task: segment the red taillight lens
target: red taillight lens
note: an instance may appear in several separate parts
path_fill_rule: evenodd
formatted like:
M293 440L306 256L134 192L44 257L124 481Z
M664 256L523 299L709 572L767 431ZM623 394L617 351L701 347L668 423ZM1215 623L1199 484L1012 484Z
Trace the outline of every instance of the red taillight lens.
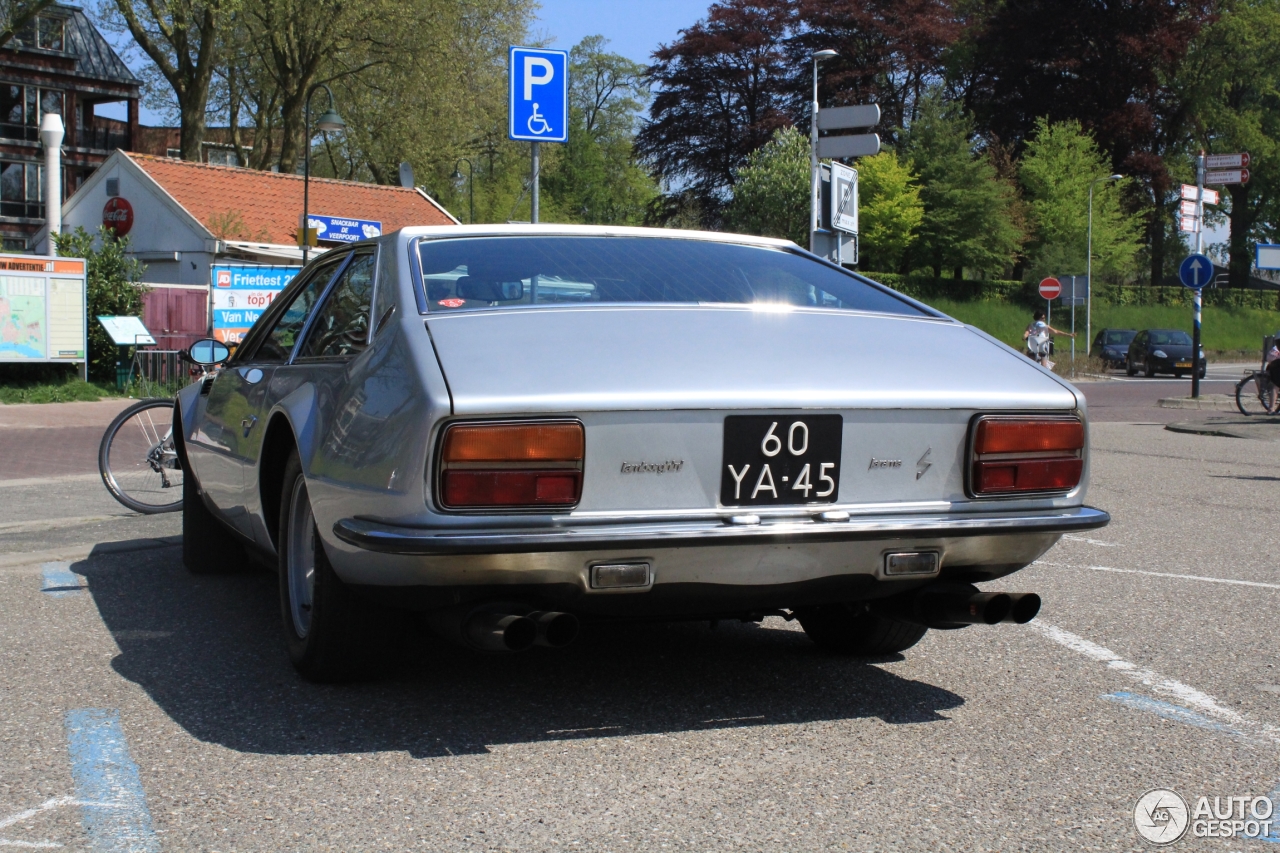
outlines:
M1074 418L986 417L977 422L974 435L971 485L974 495L994 495L1036 492L1069 491L1079 484L1083 470L1084 429L1081 421Z
M449 427L443 437L441 457L440 502L448 508L527 508L572 506L580 500L585 439L582 425L575 422L522 424L460 424Z

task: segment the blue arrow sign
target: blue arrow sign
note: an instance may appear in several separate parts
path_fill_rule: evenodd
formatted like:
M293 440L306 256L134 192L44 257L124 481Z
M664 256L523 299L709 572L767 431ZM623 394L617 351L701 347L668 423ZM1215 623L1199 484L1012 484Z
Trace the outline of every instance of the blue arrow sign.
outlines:
M509 138L518 141L549 142L568 142L568 53L561 51L511 46L509 53Z
M1183 285L1192 289L1201 289L1212 281L1215 273L1213 262L1205 254L1193 253L1182 262L1179 269L1179 277Z

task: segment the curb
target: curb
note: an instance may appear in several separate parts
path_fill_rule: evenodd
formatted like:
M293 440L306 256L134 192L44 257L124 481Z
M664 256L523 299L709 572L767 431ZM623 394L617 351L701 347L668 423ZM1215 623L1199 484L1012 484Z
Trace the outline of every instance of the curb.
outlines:
M1196 398L1185 397L1163 398L1157 401L1160 408L1237 412L1234 398L1224 394L1206 394Z
M1280 442L1280 419L1268 418L1247 423L1235 422L1186 422L1165 424L1165 429L1172 432L1207 436Z

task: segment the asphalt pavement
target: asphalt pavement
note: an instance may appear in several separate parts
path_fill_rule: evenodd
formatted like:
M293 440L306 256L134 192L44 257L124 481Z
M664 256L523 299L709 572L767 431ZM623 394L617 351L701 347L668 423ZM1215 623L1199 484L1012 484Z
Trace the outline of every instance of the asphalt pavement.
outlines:
M1028 850L1150 850L1134 828L1134 803L1151 788L1171 788L1186 799L1266 796L1280 787L1280 678L1274 653L1280 582L1273 536L1280 450L1274 442L1170 432L1156 423L1148 382L1083 384L1093 414L1091 503L1113 513L1109 528L1063 539L1039 563L989 588L1040 592L1046 604L1034 623L932 632L905 654L861 662L819 653L792 622L591 627L573 647L505 657L471 653L404 628L381 680L324 688L297 679L284 653L274 579L266 572L195 578L181 568L177 516L141 517L113 505L100 484L79 473L30 485L28 477L0 481L6 524L0 538L0 845L85 850ZM1171 849L1262 850L1263 841L1186 839Z

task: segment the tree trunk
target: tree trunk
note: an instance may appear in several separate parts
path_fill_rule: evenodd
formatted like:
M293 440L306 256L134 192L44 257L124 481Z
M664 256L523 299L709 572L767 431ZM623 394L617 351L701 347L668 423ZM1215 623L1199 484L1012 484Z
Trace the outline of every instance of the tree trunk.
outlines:
M202 92L195 92L193 88L187 90L180 106L181 127L180 132L180 143L181 157L184 161L203 162L202 143L206 127L207 86Z
M1230 218L1229 259L1229 288L1247 288L1253 259L1249 251L1247 238L1255 217L1248 208L1248 185L1233 185L1228 188L1232 199Z
M306 131L304 127L304 109L305 89L294 89L283 100L281 112L281 143L279 163L279 171L283 174L296 174L304 150L301 146L309 141L305 139Z

